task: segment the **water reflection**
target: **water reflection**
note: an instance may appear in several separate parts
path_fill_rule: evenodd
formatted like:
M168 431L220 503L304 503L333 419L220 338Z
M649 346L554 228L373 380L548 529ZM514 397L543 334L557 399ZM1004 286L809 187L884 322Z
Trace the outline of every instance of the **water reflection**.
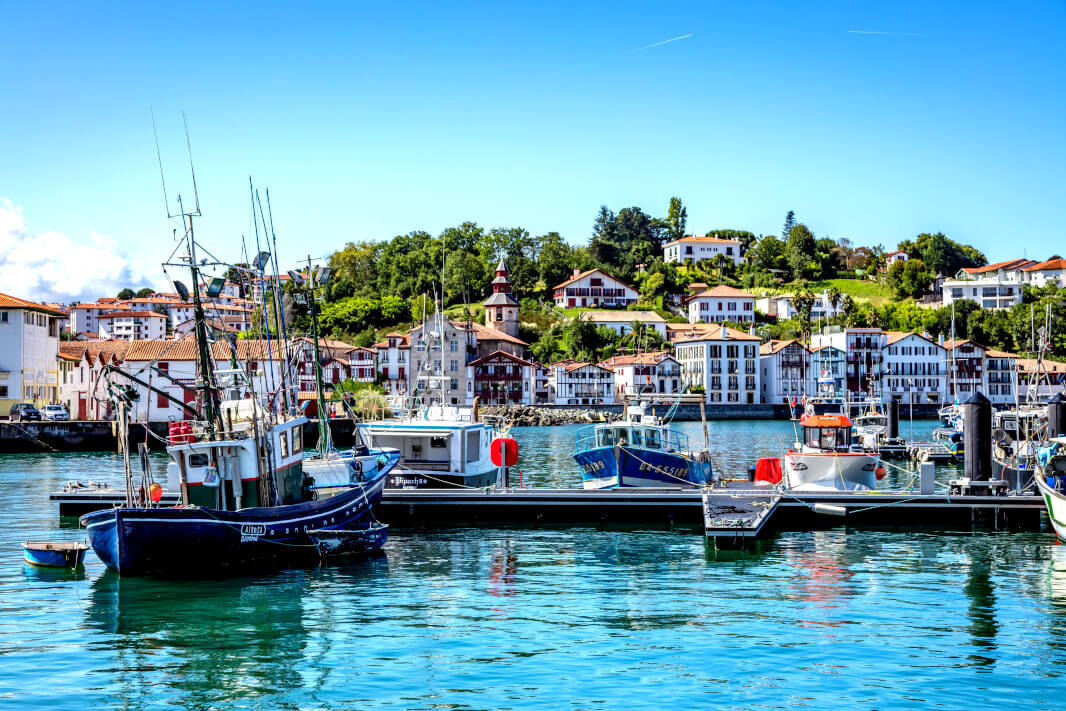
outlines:
M132 706L151 703L162 686L186 708L210 707L240 699L246 700L299 688L302 682L293 672L293 666L302 658L306 637L302 621L302 599L308 588L306 571L292 571L266 579L208 580L185 584L145 579L121 579L108 571L93 583L86 615L86 625L113 636L98 652L113 655L111 672L117 671L118 697Z

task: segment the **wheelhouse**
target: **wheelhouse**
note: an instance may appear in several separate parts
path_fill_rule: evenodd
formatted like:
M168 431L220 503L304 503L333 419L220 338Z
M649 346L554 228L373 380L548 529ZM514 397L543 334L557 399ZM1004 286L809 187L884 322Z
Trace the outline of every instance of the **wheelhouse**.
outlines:
M841 452L848 451L851 443L851 423L845 415L806 415L799 420L803 431L803 442L806 447L817 450L833 452Z
M576 451L581 451L618 445L646 449L654 449L669 452L682 452L688 449L688 436L662 426L651 426L628 423L590 425L578 431L575 444Z

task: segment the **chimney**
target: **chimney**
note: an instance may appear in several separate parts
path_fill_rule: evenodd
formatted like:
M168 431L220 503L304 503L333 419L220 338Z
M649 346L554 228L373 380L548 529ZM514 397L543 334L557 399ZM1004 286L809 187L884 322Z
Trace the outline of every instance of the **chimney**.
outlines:
M579 268L575 267L573 271L572 278L575 278L579 276L581 272Z

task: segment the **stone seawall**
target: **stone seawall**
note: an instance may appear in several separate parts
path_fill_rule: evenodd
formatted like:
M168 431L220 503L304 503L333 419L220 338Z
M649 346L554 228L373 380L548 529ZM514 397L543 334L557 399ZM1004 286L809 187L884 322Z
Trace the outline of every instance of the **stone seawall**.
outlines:
M623 405L601 405L580 407L551 405L535 406L487 406L480 408L481 414L502 419L517 426L545 426L620 420L623 414ZM788 417L788 408L784 405L729 405L709 404L704 406L707 420L740 419L771 419ZM686 404L678 406L673 419L677 421L699 421L701 417L699 405ZM667 404L651 408L654 413L664 416L670 408Z

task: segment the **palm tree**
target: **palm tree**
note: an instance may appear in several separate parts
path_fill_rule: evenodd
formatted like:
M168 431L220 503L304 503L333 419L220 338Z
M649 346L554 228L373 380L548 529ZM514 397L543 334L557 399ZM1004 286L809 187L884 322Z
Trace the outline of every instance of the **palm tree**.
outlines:
M844 295L841 301L841 308L845 323L845 325L850 325L850 320L855 310L855 303L853 299L850 295Z
M826 295L827 300L832 312L836 312L837 308L841 303L843 296L840 290L837 287L833 286L827 290Z

